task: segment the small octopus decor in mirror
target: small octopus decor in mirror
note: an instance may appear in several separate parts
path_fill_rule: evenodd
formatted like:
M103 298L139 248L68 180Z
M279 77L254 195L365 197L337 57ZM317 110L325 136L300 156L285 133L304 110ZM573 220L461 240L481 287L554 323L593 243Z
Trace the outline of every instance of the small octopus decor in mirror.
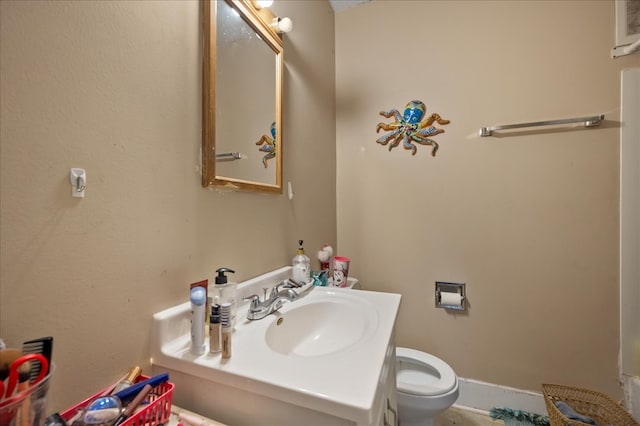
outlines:
M256 141L256 145L260 145L259 151L266 153L262 158L262 162L265 168L269 167L268 166L268 160L275 158L276 154L276 125L274 121L270 128L270 135L263 135L257 143Z
M438 143L434 140L427 137L437 135L445 131L431 125L435 122L441 125L449 124L449 120L442 119L440 115L435 113L425 120L421 121L425 114L426 110L425 104L421 101L417 100L413 100L406 105L402 116L396 108L389 111L381 111L380 115L389 118L393 116L395 120L393 123L378 123L376 130L377 134L382 129L389 132L375 141L384 146L389 145L389 151L398 146L402 139L404 149L412 151L412 155L415 155L417 151L416 143L423 145L430 145L433 147L431 153L434 157L439 147Z

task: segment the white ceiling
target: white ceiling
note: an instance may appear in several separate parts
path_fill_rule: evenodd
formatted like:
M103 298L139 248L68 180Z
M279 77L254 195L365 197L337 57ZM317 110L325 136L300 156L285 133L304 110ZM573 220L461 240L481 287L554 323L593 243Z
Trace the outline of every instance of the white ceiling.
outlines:
M335 12L336 12L352 7L371 1L372 0L329 0L330 3Z

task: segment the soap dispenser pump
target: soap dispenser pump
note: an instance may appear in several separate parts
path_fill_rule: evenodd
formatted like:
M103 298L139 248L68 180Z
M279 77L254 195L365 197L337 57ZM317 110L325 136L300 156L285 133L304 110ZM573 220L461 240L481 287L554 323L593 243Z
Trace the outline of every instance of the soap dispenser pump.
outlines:
M230 327L234 329L236 321L237 305L236 301L237 297L237 283L233 282L229 282L226 273L235 273L235 271L229 268L224 267L216 270L217 275L215 278L215 284L208 289L213 296L213 303L221 305L224 303L230 303Z
M307 283L311 282L310 273L310 261L309 257L305 255L303 244L303 240L299 240L298 243L299 245L296 256L292 260L292 276L293 280L299 283Z

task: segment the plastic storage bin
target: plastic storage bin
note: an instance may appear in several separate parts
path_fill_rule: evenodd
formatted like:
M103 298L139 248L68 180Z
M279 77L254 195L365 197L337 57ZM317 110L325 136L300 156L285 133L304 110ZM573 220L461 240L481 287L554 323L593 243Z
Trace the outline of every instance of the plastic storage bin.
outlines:
M123 422L121 426L154 426L168 423L171 413L173 391L176 386L168 381L157 386L151 391L147 397L148 404L145 405L133 415ZM80 410L84 409L91 401L101 395L104 391L101 391L63 412L60 416L67 422ZM140 375L135 383L148 379L148 376Z

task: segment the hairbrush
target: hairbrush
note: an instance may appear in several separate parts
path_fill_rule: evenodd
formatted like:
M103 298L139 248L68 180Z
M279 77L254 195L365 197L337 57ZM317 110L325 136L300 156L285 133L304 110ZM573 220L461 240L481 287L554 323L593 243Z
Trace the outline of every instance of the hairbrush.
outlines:
M44 356L48 363L48 368L46 374L49 374L51 367L53 344L53 337L48 336L27 341L23 343L22 352L24 354L40 354ZM41 366L40 363L33 363L30 374L30 381L32 381L39 375Z

